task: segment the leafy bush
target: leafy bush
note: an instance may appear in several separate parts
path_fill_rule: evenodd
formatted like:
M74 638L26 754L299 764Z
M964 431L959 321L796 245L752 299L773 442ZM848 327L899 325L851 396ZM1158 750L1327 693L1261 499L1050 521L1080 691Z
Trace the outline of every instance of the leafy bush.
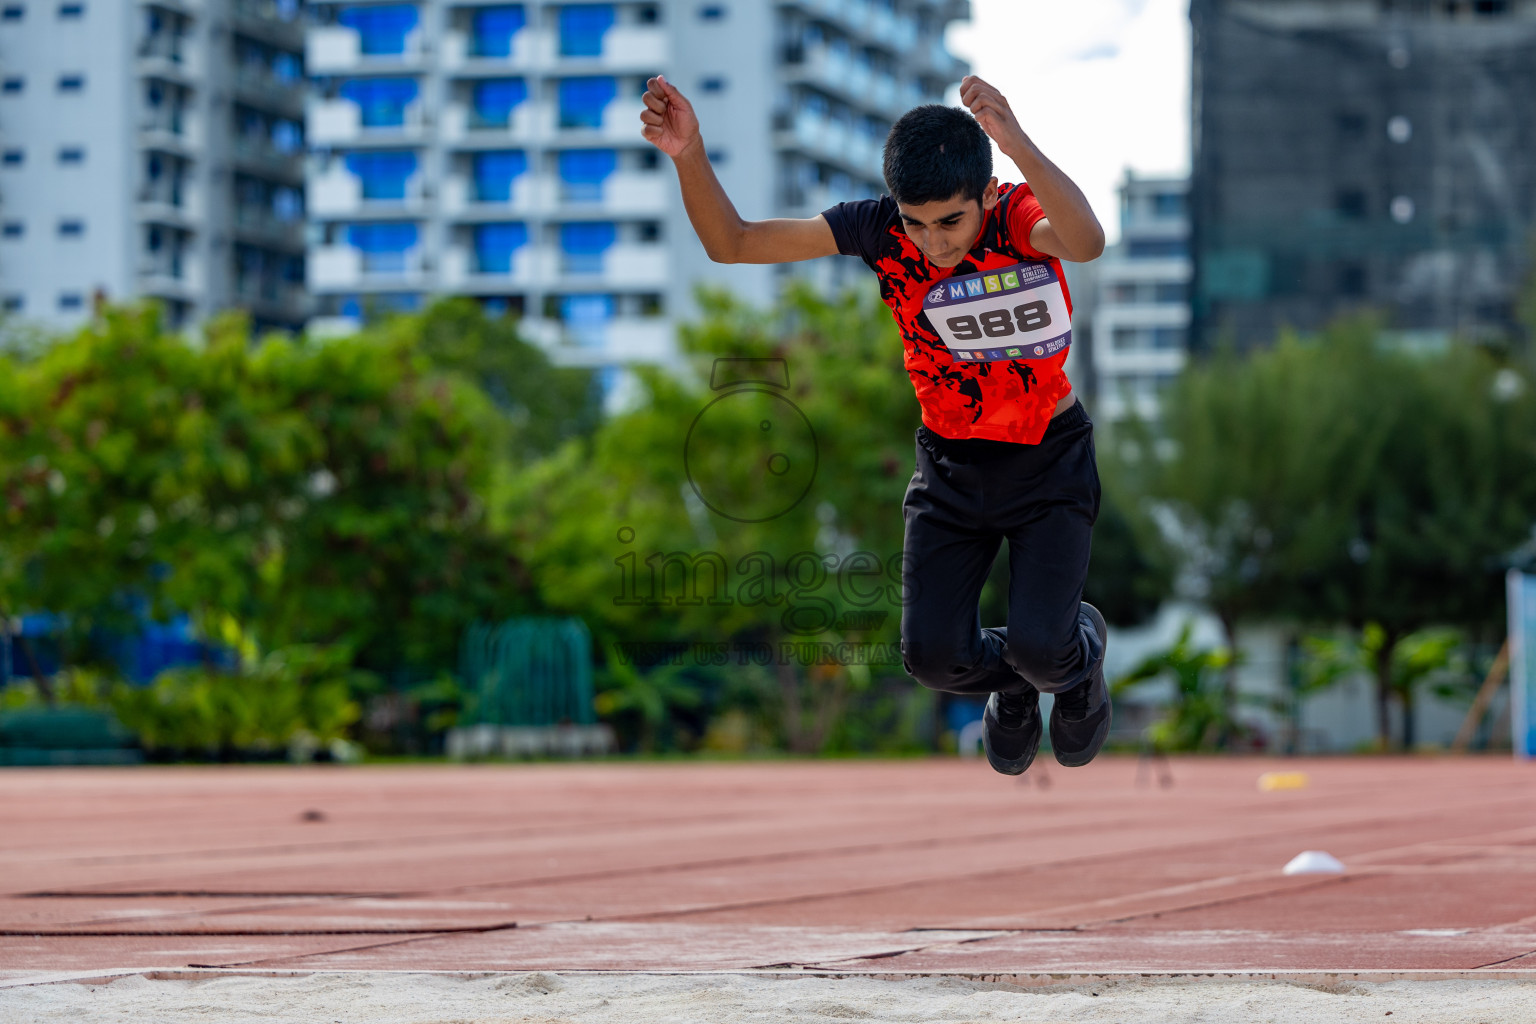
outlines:
M368 686L371 680L350 668L351 654L346 648L296 645L253 659L244 659L235 673L200 667L166 670L148 687L116 686L110 700L122 724L137 734L145 749L167 755L206 755L223 757L282 753L295 746L310 747L342 739L361 711L353 693Z
M1168 752L1226 749L1247 732L1247 728L1234 716L1236 697L1231 685L1230 667L1235 663L1229 649L1199 649L1191 642L1192 625L1186 622L1172 648L1149 656L1113 685L1112 691L1116 696L1141 684L1171 676L1175 685L1174 698L1163 717L1147 728L1146 739L1155 751Z

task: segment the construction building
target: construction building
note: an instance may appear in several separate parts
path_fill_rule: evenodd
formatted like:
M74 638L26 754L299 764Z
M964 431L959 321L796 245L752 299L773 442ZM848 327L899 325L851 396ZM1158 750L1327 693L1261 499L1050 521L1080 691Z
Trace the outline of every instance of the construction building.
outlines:
M1371 308L1386 314L1388 330L1405 341L1438 346L1453 338L1516 333L1515 302L1530 265L1536 194L1536 0L1193 0L1193 345L1206 350L1227 340L1241 346L1269 343L1285 325L1308 332L1351 310Z

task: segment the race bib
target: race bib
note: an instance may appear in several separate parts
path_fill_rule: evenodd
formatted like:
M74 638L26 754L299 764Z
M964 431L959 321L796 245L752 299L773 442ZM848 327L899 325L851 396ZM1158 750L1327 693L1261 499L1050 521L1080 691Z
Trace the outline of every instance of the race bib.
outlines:
M1063 286L1052 264L1041 261L949 278L935 285L925 298L923 311L956 360L983 361L1050 358L1071 344L1071 324Z

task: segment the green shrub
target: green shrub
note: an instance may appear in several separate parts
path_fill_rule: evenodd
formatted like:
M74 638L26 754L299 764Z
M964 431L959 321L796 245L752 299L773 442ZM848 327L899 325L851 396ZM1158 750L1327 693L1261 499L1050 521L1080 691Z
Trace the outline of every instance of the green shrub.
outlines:
M297 746L310 748L342 739L361 712L353 693L370 685L368 677L351 669L351 654L346 648L299 645L276 650L258 659L245 659L234 672L204 666L166 670L149 687L116 686L111 703L121 722L136 734L145 749L163 754L203 754L224 757L281 753Z

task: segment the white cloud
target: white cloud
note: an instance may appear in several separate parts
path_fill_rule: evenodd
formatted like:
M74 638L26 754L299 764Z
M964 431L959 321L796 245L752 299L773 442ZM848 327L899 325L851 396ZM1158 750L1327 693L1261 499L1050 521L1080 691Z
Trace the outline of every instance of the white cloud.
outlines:
M1111 239L1119 236L1116 188L1128 166L1143 174L1188 173L1190 50L1188 0L973 0L973 21L951 27L948 40L951 50L971 63L973 71L1005 94L1024 128L1043 152L1074 179L1087 195ZM997 154L999 178L1010 181L1021 177L1009 160ZM959 104L956 88L947 101Z

